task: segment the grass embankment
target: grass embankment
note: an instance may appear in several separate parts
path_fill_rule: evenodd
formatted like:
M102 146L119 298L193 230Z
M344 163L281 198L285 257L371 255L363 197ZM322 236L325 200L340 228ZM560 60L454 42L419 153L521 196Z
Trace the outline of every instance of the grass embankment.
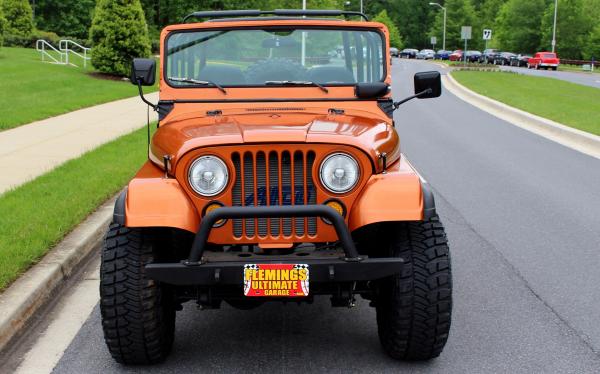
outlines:
M0 290L2 290L39 259L87 216L124 186L146 160L146 129L142 128L93 150L23 185L0 196L0 264Z
M524 75L512 73L471 71L456 71L451 74L459 83L478 93L520 109L555 121L577 129L600 135L600 89L572 83L556 79Z
M136 88L128 82L117 79L111 79L95 74L89 63L87 68L52 64L42 62L39 52L33 49L2 47L0 51L0 80L2 89L0 91L0 131L38 120L50 117L86 107L124 98L135 96L137 92ZM78 65L82 65L81 59L71 54L70 59Z

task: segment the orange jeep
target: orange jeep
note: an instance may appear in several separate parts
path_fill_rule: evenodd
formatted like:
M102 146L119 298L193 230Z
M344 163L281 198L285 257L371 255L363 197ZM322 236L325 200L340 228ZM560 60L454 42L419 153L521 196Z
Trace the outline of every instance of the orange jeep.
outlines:
M399 105L413 98L432 98L442 94L439 72L423 72L414 75L415 95L398 102L392 102L388 31L383 24L368 21L362 13L328 10L200 11L187 16L183 24L166 27L161 33L160 100L156 105L144 99L141 86L155 84L155 60L134 59L131 80L138 86L143 100L159 112L159 126L149 145L149 159L115 202L114 219L104 241L101 269L101 316L106 343L115 360L127 364L149 364L164 360L173 345L176 313L185 301L194 301L202 308L218 308L223 301L238 309L251 309L269 301L312 302L316 295L330 295L332 306L354 307L358 294L376 308L379 337L384 350L394 359L423 360L439 356L448 338L452 305L450 258L445 232L435 210L432 190L401 153L392 114ZM353 16L366 19L352 21L339 18Z

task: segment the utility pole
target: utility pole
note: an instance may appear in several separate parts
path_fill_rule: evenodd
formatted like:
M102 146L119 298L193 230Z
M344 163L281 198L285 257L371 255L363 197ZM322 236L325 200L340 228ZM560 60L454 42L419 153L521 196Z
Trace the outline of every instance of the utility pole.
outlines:
M442 49L445 50L446 50L446 43L445 45L446 39L446 8L439 4L440 3L435 3L431 2L428 4L431 6L436 6L442 9L443 11L443 44Z
M554 15L553 29L552 46L552 50L553 54L555 52L556 42L556 34L557 16L558 0L555 0Z

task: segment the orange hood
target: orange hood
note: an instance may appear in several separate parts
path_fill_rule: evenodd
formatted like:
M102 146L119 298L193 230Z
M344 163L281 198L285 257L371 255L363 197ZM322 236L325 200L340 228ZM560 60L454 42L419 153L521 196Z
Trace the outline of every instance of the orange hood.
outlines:
M387 164L391 164L399 158L400 153L398 136L389 119L375 116L371 113L351 113L347 110L342 114L330 113L328 109L320 108L287 108L283 110L276 108L225 109L219 114L207 117L205 112L190 112L168 117L169 121L161 125L152 139L150 150L150 159L162 167L164 155L171 155L171 170L175 169L178 161L183 155L192 150L209 146L245 144L276 143L320 143L349 145L361 150L370 157L377 172L381 169L380 154L385 152L387 156Z

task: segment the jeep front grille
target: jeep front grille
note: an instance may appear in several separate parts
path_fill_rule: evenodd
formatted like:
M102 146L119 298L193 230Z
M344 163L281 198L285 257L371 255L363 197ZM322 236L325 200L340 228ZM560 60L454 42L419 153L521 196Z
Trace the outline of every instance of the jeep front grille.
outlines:
M232 206L302 205L316 204L316 189L313 181L312 170L315 158L315 152L301 150L266 151L254 151L236 152L232 154L232 159L235 169L235 181L232 191ZM314 236L317 230L317 218L313 217L306 218L270 218L248 219L233 219L233 235L238 238L244 237L253 238L257 236L261 238L280 236L302 238L307 235Z

